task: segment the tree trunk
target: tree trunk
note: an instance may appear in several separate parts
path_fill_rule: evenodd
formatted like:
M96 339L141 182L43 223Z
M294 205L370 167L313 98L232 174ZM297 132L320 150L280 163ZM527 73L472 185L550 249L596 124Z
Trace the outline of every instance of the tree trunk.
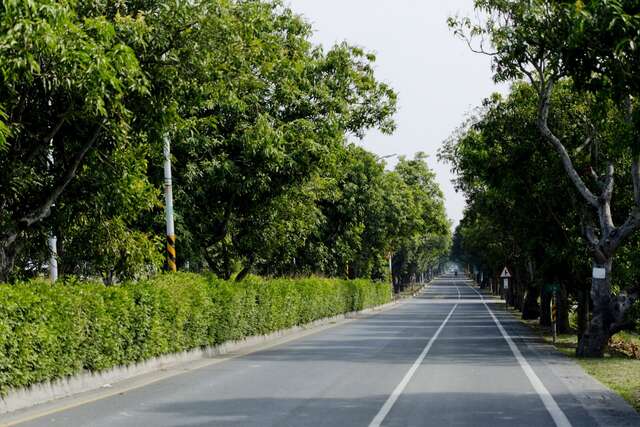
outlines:
M526 292L526 288L527 286L523 283L521 283L518 290L517 300L516 301L517 307L519 311L522 311L524 306L524 301Z
M524 307L524 301L526 292L525 288L526 289L524 285L522 285L519 290L518 295L517 302L516 300L518 311L522 311Z
M251 271L252 267L252 264L245 266L239 273L236 277L234 281L239 282L243 280L248 276Z
M612 298L610 290L610 285L612 266L612 259L610 258L601 265L605 270L605 279L592 279L591 292L591 298L593 302L593 314L586 331L581 337L575 354L579 357L599 358L603 357L611 335L610 326L614 322L612 310Z
M589 292L583 288L579 290L578 299L578 307L577 330L577 334L579 338L586 332L588 326L589 320L589 315L590 301Z
M557 332L560 334L565 334L570 331L569 316L569 303L567 291L565 286L561 284L561 288L557 296Z
M16 253L15 243L14 243L16 236L11 235L4 237L0 240L0 283L6 283L10 281L14 266L15 263Z
M541 305L540 318L539 322L541 326L547 327L551 326L551 309L550 311L551 296L550 294L541 290Z
M517 308L517 304L518 292L519 284L515 280L510 284L509 297L509 305L512 307Z
M536 319L540 317L540 306L538 302L539 289L533 285L529 285L525 295L522 312L522 320L531 320Z

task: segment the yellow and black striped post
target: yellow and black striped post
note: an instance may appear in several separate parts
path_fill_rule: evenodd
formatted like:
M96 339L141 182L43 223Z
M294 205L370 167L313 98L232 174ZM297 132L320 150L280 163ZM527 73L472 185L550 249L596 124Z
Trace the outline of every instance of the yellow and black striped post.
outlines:
M167 244L166 248L167 254L167 270L171 272L177 272L176 255L176 235L167 235Z

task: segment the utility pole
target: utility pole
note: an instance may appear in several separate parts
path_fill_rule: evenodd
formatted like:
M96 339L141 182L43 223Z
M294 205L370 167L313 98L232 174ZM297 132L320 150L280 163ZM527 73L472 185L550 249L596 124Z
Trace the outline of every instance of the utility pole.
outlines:
M50 254L49 269L49 276L52 283L55 283L58 279L58 272L57 249L57 238L52 232L48 240L48 245Z
M48 240L48 245L50 257L49 264L49 276L52 283L55 283L58 279L58 272L57 249L57 238L54 233L52 228ZM53 144L52 146L53 140L51 140L48 155L49 167L52 171L54 167ZM56 206L53 204L51 208L52 209Z
M164 165L164 180L165 202L166 226L167 246L166 244L167 256L167 270L171 272L177 271L176 258L176 239L174 225L174 211L173 206L172 183L171 157L169 136L165 134L163 143Z

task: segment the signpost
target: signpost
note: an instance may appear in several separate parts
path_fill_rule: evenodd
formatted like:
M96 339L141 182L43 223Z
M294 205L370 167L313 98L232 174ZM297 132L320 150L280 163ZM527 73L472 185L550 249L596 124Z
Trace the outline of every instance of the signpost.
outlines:
M511 275L506 266L505 266L500 276L502 280L503 284L503 293L505 301L505 311L507 308L507 294L509 287L509 280L511 277Z

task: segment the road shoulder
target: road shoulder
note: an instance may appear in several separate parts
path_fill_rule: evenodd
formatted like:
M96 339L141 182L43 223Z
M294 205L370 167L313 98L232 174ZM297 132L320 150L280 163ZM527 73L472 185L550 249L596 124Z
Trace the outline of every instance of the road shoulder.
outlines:
M554 346L548 343L534 330L519 318L515 312L509 310L508 314L516 321L506 327L514 337L522 337L515 339L519 347L525 347L529 354L534 355L540 364L558 378L574 398L598 425L610 427L631 427L640 425L640 416L631 405L615 392L590 375L574 360L558 351ZM498 301L495 297L483 291L484 297Z

